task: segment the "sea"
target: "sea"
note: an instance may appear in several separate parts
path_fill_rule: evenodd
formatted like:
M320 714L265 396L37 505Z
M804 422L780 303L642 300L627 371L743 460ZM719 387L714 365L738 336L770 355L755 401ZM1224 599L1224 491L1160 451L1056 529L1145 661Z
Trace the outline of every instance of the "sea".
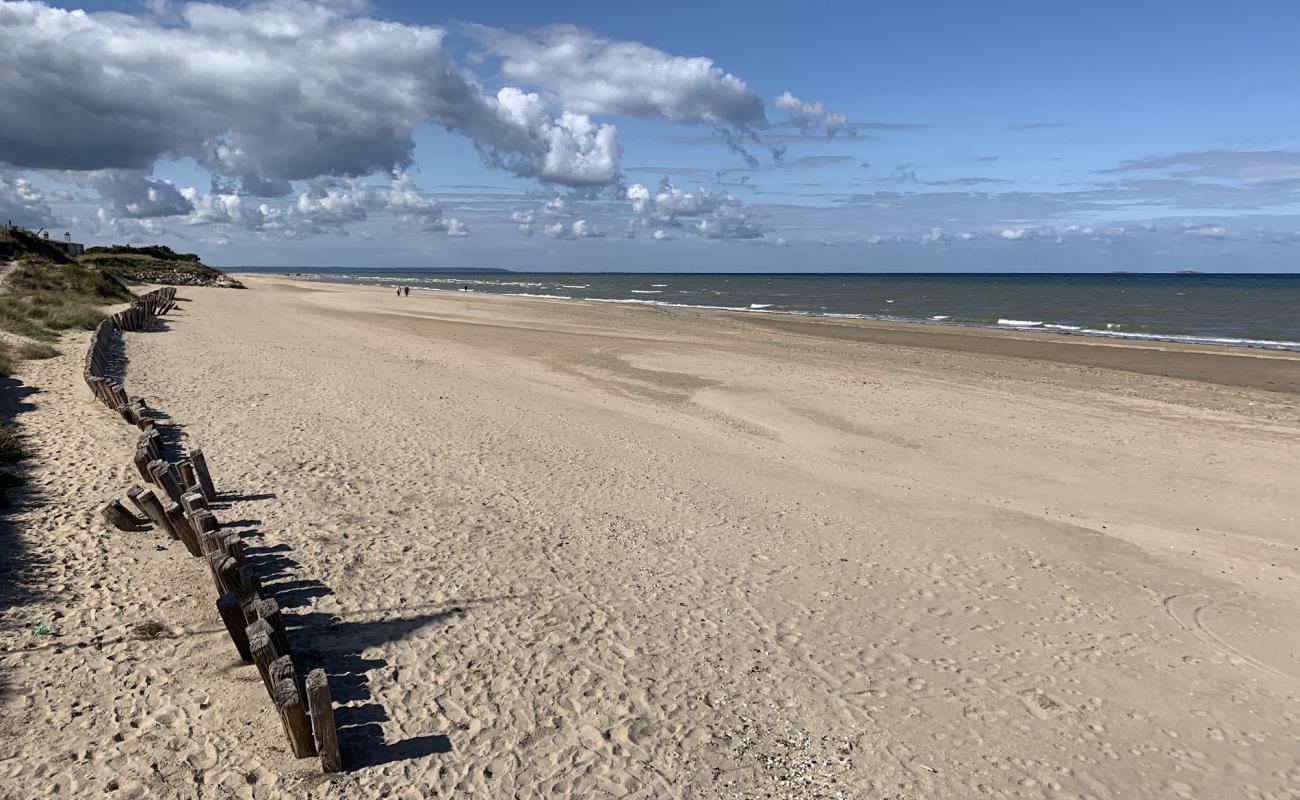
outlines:
M1107 274L898 274L512 273L454 272L420 270L268 269L255 270L305 279L365 285L409 286L414 291L465 291L637 305L656 305L789 315L912 322L931 325L968 326L1091 336L1300 351L1300 275L1111 273Z

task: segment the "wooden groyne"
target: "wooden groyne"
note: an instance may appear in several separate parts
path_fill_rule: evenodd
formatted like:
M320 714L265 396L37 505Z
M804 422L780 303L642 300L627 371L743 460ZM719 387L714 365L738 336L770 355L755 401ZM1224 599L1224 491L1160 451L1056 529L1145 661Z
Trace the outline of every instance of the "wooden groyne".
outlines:
M319 756L324 772L340 772L342 768L328 680L323 669L314 669L301 680L295 668L281 611L275 600L261 597L261 585L254 567L246 561L242 540L237 533L223 532L211 506L220 499L203 450L192 447L183 459L171 461L164 457L162 437L143 398L129 395L122 380L111 374L123 331L140 331L150 319L175 307L175 287L166 287L138 297L126 309L101 322L93 332L85 360L84 379L96 398L140 431L132 461L143 483L134 485L125 493L139 516L116 498L100 508L100 515L116 529L132 532L154 529L182 543L191 556L205 560L214 587L215 609L242 661L255 665L284 729L292 753L298 758Z

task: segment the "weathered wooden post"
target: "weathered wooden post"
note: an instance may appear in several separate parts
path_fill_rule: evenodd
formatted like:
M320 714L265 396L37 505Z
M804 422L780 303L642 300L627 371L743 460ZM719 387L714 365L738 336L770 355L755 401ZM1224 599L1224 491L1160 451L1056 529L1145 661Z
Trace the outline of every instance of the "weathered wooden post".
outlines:
M149 464L150 473L154 476L154 482L165 491L171 500L179 504L182 494L179 484L172 472L171 465L162 460L155 460Z
M143 446L139 446L136 451L133 460L134 464L143 480L149 483L153 483L153 477L149 470L148 464L153 460L152 454Z
M332 706L332 702L327 677L323 669L317 668L307 675L305 686L314 741L321 760L322 770L326 773L336 773L342 771L342 766Z
M191 487L199 487L198 492L202 494L201 485L198 483L192 463L188 461L182 461L177 464L179 470L182 486L187 493L195 490Z
M262 599L254 607L259 619L265 621L273 631L273 636L277 651L284 655L289 655L291 652L286 630L281 612L277 602L273 599Z
M201 448L194 448L189 451L190 460L204 495L209 502L217 502L218 496L207 465L205 456Z
M179 538L178 533L173 529L170 521L161 503L152 491L141 486L137 485L128 490L128 497L160 531L164 531L173 539Z
M247 636L247 629L238 597L233 593L226 593L217 599L216 606L223 622L242 660L246 662L252 662L251 650Z
M246 627L246 635L249 642L251 656L258 669L270 698L274 701L275 697L275 689L270 676L270 667L272 662L281 655L275 651L270 626L259 620Z
M291 747L293 754L296 758L305 758L317 755L311 727L306 715L305 708L295 678L283 678L276 684L273 700Z
M135 532L147 530L147 519L141 519L127 509L117 500L111 500L101 510L101 514L107 522L122 531Z
M178 504L172 502L164 503L164 510L172 527L177 533L178 538L182 541L191 555L196 557L203 555L198 538L189 521Z

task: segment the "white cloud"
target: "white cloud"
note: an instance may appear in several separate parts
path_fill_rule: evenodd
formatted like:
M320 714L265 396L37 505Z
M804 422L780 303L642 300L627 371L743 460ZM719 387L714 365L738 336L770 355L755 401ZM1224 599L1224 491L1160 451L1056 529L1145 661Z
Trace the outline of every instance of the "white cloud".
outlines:
M774 100L774 106L790 113L790 122L803 133L824 132L829 139L840 133L853 133L845 114L831 111L820 101L805 101L787 91Z
M1210 240L1220 240L1229 238L1232 234L1227 228L1221 225L1206 225L1189 222L1185 222L1182 226L1183 233L1187 236L1195 239Z
M672 240L672 236L662 229L657 229L652 233L652 238L657 241L667 241Z
M469 26L468 31L489 53L501 57L501 73L505 79L541 89L564 107L580 113L659 118L680 123L703 123L723 128L750 129L766 122L762 99L739 78L719 68L708 58L675 56L637 42L611 40L571 25L556 25L520 34L482 26Z
M1010 241L1016 241L1025 240L1033 237L1033 232L1024 228L1004 228L999 234L1002 239Z
M0 222L7 223L11 221L15 224L36 229L55 225L56 219L42 192L34 187L29 180L9 171L0 170Z
M543 228L543 233L547 236L553 238L575 239L594 238L603 238L604 234L596 229L591 223L584 219L577 219L568 225L558 221Z
M204 3L185 4L173 25L155 17L64 10L33 2L0 2L0 154L16 167L65 170L148 169L159 159L190 157L217 175L242 179L246 190L265 195L285 194L290 180L399 171L411 163L414 127L429 122L469 136L490 163L542 181L578 185L608 184L618 178L616 129L570 111L551 112L537 95L506 86L491 96L446 53L442 28L394 23L357 15L356 10L298 0L263 0L236 8Z
M362 222L377 214L391 217L395 229L407 231L444 231L453 236L466 236L469 230L460 219L443 219L443 206L434 198L420 192L408 174L400 173L393 177L387 187L369 185L359 179L340 181L325 179L311 182L308 189L300 193L289 203L272 200L258 202L246 196L216 189L204 194L189 186L179 191L193 211L178 221L191 226L225 225L270 237L299 238L310 234L345 233L350 225Z
M574 238L599 238L604 236L598 231L584 219L578 219L573 222L571 228L571 233Z
M634 184L626 189L626 198L631 202L633 211L639 218L642 226L661 230L666 228L685 227L706 238L725 239L754 239L763 237L763 227L754 221L744 203L730 194L712 192L702 187L694 191L682 190L665 178L653 192L644 185ZM686 219L692 222L688 225L684 224Z

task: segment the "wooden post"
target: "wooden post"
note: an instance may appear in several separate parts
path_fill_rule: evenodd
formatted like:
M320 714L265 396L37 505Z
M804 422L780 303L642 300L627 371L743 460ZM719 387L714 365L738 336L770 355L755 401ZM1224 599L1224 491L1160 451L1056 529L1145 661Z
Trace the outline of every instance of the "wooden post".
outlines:
M283 655L291 654L288 638L280 608L274 599L262 599L256 604L255 609L259 619L265 621L272 629L277 650Z
M177 533L178 537L185 545L190 554L197 557L203 555L199 542L198 537L178 504L170 502L164 504L164 510L173 528Z
M247 636L247 628L238 597L233 593L227 593L217 599L216 606L223 622L242 660L246 662L252 662L251 650Z
M241 599L241 606L246 621L246 625L250 625L258 620L256 609L256 603L262 599L259 593L254 593L246 597Z
M220 536L221 548L225 553L235 560L238 565L242 568L246 565L246 559L243 546L242 539L238 534L232 532Z
M170 464L162 460L157 460L150 463L149 468L151 473L154 477L156 484L165 491L171 500L179 504L182 494L179 483L174 476Z
M327 677L323 669L318 668L308 673L305 686L314 741L321 760L322 770L326 773L336 773L341 771L342 767L330 692Z
M291 746L291 750L296 758L306 758L316 755L312 731L296 681L285 678L276 685L273 697L274 703Z
M274 701L275 697L275 686L271 683L269 671L271 663L279 656L274 647L268 626L263 625L260 620L246 627L246 635L249 642L251 658L258 669L270 698Z
M206 509L195 511L191 516L191 520L195 529L202 535L219 531L220 527L213 513Z
M159 530L165 532L173 539L179 538L178 534L173 529L170 520L167 516L161 503L151 490L135 485L128 492L128 497L153 523Z
M138 518L126 508L117 500L112 500L101 509L101 514L107 522L122 531L134 532L147 530L147 520Z
M201 546L206 556L217 552L223 555L228 555L222 546L220 534L213 532L204 532L200 534Z
M217 502L218 498L206 461L205 456L201 448L194 448L189 451L190 460L197 478L205 496L209 502Z
M196 492L186 491L181 498L181 504L184 509L191 517L198 511L208 509L208 505L201 492Z
M137 448L133 460L134 464L143 480L149 483L153 483L153 477L148 468L149 462L153 459L147 449L142 446Z
M197 478L194 471L193 465L188 461L182 461L177 464L179 471L182 485L187 493L193 491L191 487L198 486ZM199 491L201 495L201 486Z
M222 553L215 551L206 553L204 558L209 568L218 596L231 593L241 596L239 592L235 592L233 588L226 586L219 571L219 567L222 560L226 557Z
M155 459L161 459L162 449L162 437L160 432L155 428L150 428L141 435L146 438L149 449Z
M239 576L243 590L245 594L260 593L262 586L254 568L251 564L236 568ZM234 558L230 559L234 564Z
M241 570L233 559L219 551L208 556L224 590L220 593L233 592L241 597L249 594Z

